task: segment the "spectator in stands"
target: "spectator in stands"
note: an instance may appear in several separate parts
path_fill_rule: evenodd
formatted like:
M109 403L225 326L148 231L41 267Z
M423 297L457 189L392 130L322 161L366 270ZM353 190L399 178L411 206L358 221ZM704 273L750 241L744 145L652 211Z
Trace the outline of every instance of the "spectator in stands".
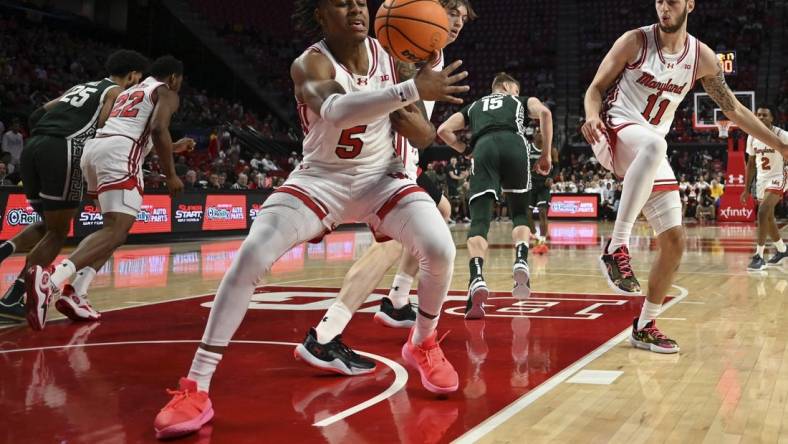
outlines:
M711 195L710 188L706 188L701 191L701 193L696 211L696 217L699 222L703 222L707 220L714 221L716 216L715 205L715 200Z
M189 169L185 156L179 156L174 166L177 176L181 177L185 176Z
M219 142L217 134L215 129L210 132L208 147L208 152L211 159L215 159L219 157Z
M227 183L227 174L223 172L218 175L218 180L219 188L222 189L230 189L231 185Z
M189 190L200 189L202 188L197 181L197 175L196 171L189 169L185 174L184 189Z
M612 182L607 182L604 187L602 194L602 199L601 206L602 208L601 213L602 217L607 220L615 220L617 210L616 199L616 191L613 186Z
M266 172L275 171L279 171L280 169L276 164L271 158L270 154L266 153L263 158L261 162L262 170Z
M246 174L242 173L241 172L238 176L237 181L232 185L231 189L236 190L244 190L248 189L248 178Z
M24 141L19 120L13 120L10 128L3 136L2 141L3 161L15 165L19 165L20 156L24 145Z
M221 189L221 187L219 181L219 175L215 173L213 173L209 175L208 186L207 188L210 190L217 190Z
M11 180L10 180L7 169L6 164L2 162L0 162L0 186L13 186L16 184Z

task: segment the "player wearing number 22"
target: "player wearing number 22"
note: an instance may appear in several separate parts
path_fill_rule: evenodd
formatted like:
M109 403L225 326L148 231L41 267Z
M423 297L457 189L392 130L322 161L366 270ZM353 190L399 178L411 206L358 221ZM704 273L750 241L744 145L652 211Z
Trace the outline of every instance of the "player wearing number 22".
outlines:
M695 8L695 0L655 0L658 24L628 31L617 40L602 62L585 96L586 121L581 129L602 165L623 179L622 196L612 236L599 260L603 272L614 291L626 294L640 294L640 287L631 267L628 242L635 219L642 211L656 234L660 251L651 271L646 298L640 316L634 320L630 341L634 346L662 353L674 353L680 351L677 342L668 338L656 328L655 321L680 262L685 244L685 234L682 226L681 203L675 176L666 158L667 145L665 137L669 130L677 107L699 79L706 91L728 118L745 131L785 154L788 148L746 108L738 102L726 84L722 68L714 51L687 32L687 17Z
M93 139L87 143L80 163L87 187L87 194L97 200L103 217L103 227L84 239L70 256L55 267L38 265L28 268L25 281L28 298L37 301L36 307L28 306L28 320L34 328L42 329L46 321L46 307L54 296L61 294L68 297L59 299L73 301L66 311L69 317L76 320L96 320L99 314L86 303L85 293L92 279L116 249L123 244L142 205L142 164L146 155L155 147L159 156L163 171L167 176L167 186L172 194L181 190L183 185L175 173L172 153L191 149L195 142L187 138L173 144L169 131L169 122L179 103L178 91L182 82L183 64L170 56L165 56L156 60L150 67L152 75L137 85L121 93L116 99L106 122ZM81 274L79 288L72 285L61 286L79 270Z
M403 161L396 155L390 113L422 100L440 100L461 103L453 94L468 91L466 86L452 86L466 77L467 73L451 75L461 64L457 61L441 71L433 71L429 64L418 71L413 79L397 84L395 64L376 39L368 37L369 14L366 2L361 0L335 1L301 0L296 2L297 16L323 37L294 61L290 71L305 133L303 163L265 202L239 251L219 286L203 336L187 377L180 380L180 388L153 421L158 438L167 438L196 431L214 415L208 395L211 379L229 343L247 312L255 286L281 255L300 243L321 238L325 233L346 222L366 222L375 233L398 241L419 259L421 280L418 291L419 315L401 354L407 362L419 370L422 382L428 390L439 393L454 392L458 387L458 374L443 354L436 336L438 317L451 280L455 250L450 232L432 199L406 175ZM435 132L422 115L422 125L428 137Z
M63 94L32 113L29 120L33 135L28 140L21 156L21 171L25 194L31 206L43 218L42 222L32 224L9 241L0 246L0 262L14 252L28 252L25 268L37 265L48 266L61 250L69 231L70 225L82 199L83 177L80 167L80 161L86 142L93 138L98 127L102 126L106 120L116 97L125 89L137 83L148 66L148 60L136 51L120 50L109 55L105 65L109 78L75 85ZM0 303L0 316L22 318L24 287L24 269ZM27 315L48 308L29 295L23 312ZM77 303L70 299L57 300L56 307L68 315ZM35 314L31 326L35 329L42 327L35 320L42 316Z

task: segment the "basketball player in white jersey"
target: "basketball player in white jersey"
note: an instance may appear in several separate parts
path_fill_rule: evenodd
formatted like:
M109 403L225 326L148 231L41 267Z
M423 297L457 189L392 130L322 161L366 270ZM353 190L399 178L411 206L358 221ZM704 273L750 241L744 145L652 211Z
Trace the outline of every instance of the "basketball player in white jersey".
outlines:
M296 348L295 356L314 366L328 371L351 375L365 374L375 370L375 362L360 356L347 353L350 348L341 342L341 335L352 317L383 278L385 274L398 259L402 258L388 297L382 299L379 310L373 319L387 327L412 328L417 318L417 314L409 300L411 285L419 269L418 259L406 251L404 255L400 242L391 240L386 242L375 242L353 266L346 275L337 299L321 319L317 326L308 333L303 343ZM419 148L426 148L434 142L434 129L431 129L426 140L417 147L400 132L395 136L395 150L402 158L407 176L412 179L427 192L436 204L444 219L450 218L451 207L438 184L433 183L426 174L418 174ZM469 0L441 0L449 16L450 30L448 44L453 43L459 36L465 24L476 17ZM401 120L414 114L397 111L390 116L395 129L399 129ZM413 77L413 66L400 63L398 67L400 77ZM444 55L442 51L431 66L434 71L441 71L444 66ZM424 101L424 106L428 123L435 105L434 101Z
M27 295L35 293L36 299L48 305L52 298L60 293L78 303L73 305L72 319L96 320L100 315L86 302L85 293L96 273L119 246L123 245L141 207L143 187L142 164L148 153L155 147L163 170L167 177L167 187L172 195L184 188L174 169L173 153L192 149L195 141L185 138L173 144L169 131L171 115L178 109L179 101L178 94L183 78L183 64L171 56L163 56L150 65L151 76L120 94L115 101L104 126L97 131L95 138L87 142L81 160L81 169L87 185L87 195L95 198L103 216L103 227L84 239L68 259L63 260L57 267L31 266L26 275ZM62 285L78 271L83 284L78 291L72 285ZM40 310L37 321L43 329L46 320L46 310Z
M364 0L298 0L296 4L296 16L303 31L321 31L324 39L313 45L294 61L290 71L305 133L303 162L264 204L247 237L220 284L201 343L195 355L188 377L180 379L180 388L153 421L158 438L168 438L196 431L214 415L208 394L211 378L223 354L247 311L255 286L280 256L297 244L319 238L339 224L350 222L365 222L377 234L398 240L419 258L422 280L419 289L419 316L402 350L403 359L419 370L423 385L432 392L447 393L458 390L458 374L443 354L436 336L437 321L452 275L455 250L451 234L432 200L405 174L402 160L394 155L394 143L390 113L421 100L439 100L461 103L454 95L468 90L468 86L453 86L467 76L466 72L452 75L462 62L456 62L439 72L426 68L419 71L413 79L396 84L394 64L378 42L368 36L369 11Z
M756 252L747 268L751 271L762 271L768 266L778 266L788 257L788 253L777 226L775 215L775 207L782 200L784 192L788 189L785 164L782 156L779 152L749 134L746 144L746 152L749 157L745 173L745 189L741 196L742 205L749 199L753 178L756 183L756 197L759 203L758 208L757 241ZM788 143L788 132L774 125L774 116L770 107L763 105L756 109L756 115L783 143ZM764 258L765 245L767 236L772 240L777 251L767 262Z
M602 62L585 96L586 120L581 130L602 165L623 179L623 192L611 241L607 245L600 261L607 279L614 291L625 294L640 294L640 287L631 268L628 243L633 224L642 210L656 234L660 251L651 271L646 299L640 317L634 320L630 341L634 346L662 353L674 353L680 351L677 343L660 332L655 325L655 321L679 265L685 244L685 234L682 227L681 206L675 175L667 161L665 136L669 131L676 109L699 78L706 91L730 120L747 132L784 153L788 148L747 109L737 101L725 82L723 72L714 51L687 33L687 16L695 7L695 0L655 0L658 24L628 31L617 40Z

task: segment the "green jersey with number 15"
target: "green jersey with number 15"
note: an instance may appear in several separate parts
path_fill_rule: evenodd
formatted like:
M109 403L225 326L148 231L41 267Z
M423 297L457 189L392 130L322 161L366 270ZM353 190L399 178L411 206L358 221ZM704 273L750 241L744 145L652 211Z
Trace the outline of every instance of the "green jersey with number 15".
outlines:
M484 97L464 107L460 112L465 118L466 123L473 135L471 143L473 146L483 135L497 131L510 131L524 137L525 128L527 124L527 97L522 97L495 93Z

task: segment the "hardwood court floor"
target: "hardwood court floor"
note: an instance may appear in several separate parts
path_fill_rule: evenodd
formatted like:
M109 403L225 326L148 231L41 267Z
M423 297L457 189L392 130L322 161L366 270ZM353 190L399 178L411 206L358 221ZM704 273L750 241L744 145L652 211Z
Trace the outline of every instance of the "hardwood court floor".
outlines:
M669 306L658 325L682 346L681 354L666 356L633 349L625 340L632 317L638 312L642 299L611 296L595 262L611 225L597 222L554 222L551 229L551 249L548 255L530 257L535 299L520 305L506 295L511 286L512 251L508 246L510 224L493 224L490 256L485 263L485 277L496 294L483 324L461 321L463 293L468 280L467 251L462 244L467 227L453 227L458 249L451 299L445 306L440 330L452 329L443 346L460 373L461 389L445 401L427 397L412 370L406 386L384 402L326 427L314 425L333 417L394 384L402 333L374 326L370 318L380 294L373 296L348 329L349 344L395 362L373 379L325 378L293 361L289 349L263 352L263 367L275 373L260 378L237 372L260 365L261 351L229 353L219 370L214 395L218 413L211 432L183 442L255 442L256 434L280 428L305 442L770 442L784 441L788 380L783 301L788 283L788 274L781 267L755 276L744 271L752 251L753 227L742 225L688 227L688 247ZM123 247L97 278L90 297L97 309L107 314L97 328L53 321L43 333L31 334L24 326L0 330L0 408L20 424L0 433L0 442L153 442L150 421L167 397L160 392L185 372L207 316L208 297L154 305L149 304L213 293L240 243L239 238L210 241ZM266 282L237 338L254 341L300 342L307 327L317 322L350 265L372 242L367 232L336 232L320 244L297 247L279 261ZM644 287L655 251L648 227L638 224L632 243L635 269ZM91 415L69 414L69 404L117 400L124 409L94 425ZM187 344L166 344L157 352L146 346L120 351L88 344L158 340L183 340ZM21 267L22 257L12 257L0 266L0 285L4 291ZM385 289L393 277L393 269L379 287ZM233 384L236 379L246 384L241 392ZM51 428L42 426L42 417L50 418ZM84 349L84 355L62 351ZM297 389L271 390L278 385ZM433 434L413 434L429 428ZM136 365L150 370L132 372ZM94 363L89 373L84 363Z

